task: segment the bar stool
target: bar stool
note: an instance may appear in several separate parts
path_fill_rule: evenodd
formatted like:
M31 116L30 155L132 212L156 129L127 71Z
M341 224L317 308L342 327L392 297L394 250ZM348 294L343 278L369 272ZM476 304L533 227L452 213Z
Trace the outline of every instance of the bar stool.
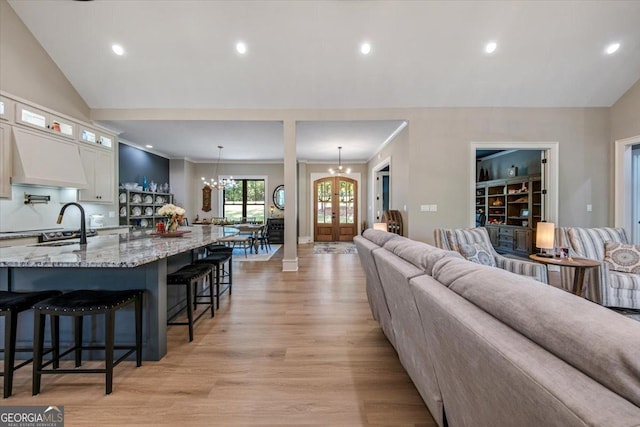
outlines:
M175 272L167 275L167 285L176 285L186 287L187 303L187 322L168 321L167 325L187 325L189 333L189 342L193 341L193 325L207 310L203 310L194 320L193 314L194 308L200 304L210 306L211 313L211 317L214 317L214 304L212 288L209 282L209 295L198 295L197 290L197 284L207 276L211 276L212 266L205 264L191 264L181 268ZM207 303L198 300L202 297L210 299Z
M31 309L32 305L42 300L58 295L63 293L59 291L19 292L0 291L0 316L5 317L4 349L0 350L4 353L4 366L2 374L4 378L4 398L8 398L12 393L13 377L14 371L30 363L33 359L31 358L15 366L15 353L32 352L34 348L16 348L17 325L18 313ZM54 359L56 355L53 344L57 341L56 334L58 330L57 325L52 324L51 333L52 348L45 352L48 353L54 351Z
M133 353L136 352L136 367L142 366L142 312L144 290L140 289L114 291L94 290L78 290L44 300L34 304L34 338L33 395L39 394L42 374L104 373L106 378L106 394L112 393L113 368ZM75 318L74 332L75 342L73 346L62 353L57 353L53 369L43 369L54 361L42 363L44 326L46 315L50 316L55 323L60 316L70 316ZM135 345L114 345L115 335L115 312L132 303L135 305ZM82 342L83 316L105 314L104 330L105 338L105 346L85 346ZM105 369L78 369L82 363L82 350L105 350ZM61 369L56 366L58 360L71 352L75 352L75 369ZM114 362L114 350L128 350L123 355ZM60 347L57 341L54 346Z
M212 284L215 283L216 289L215 297L216 299L216 308L219 309L220 305L220 295L229 290L229 294L232 295L233 275L233 270L232 257L233 249L220 245L212 245L207 248L207 256L194 262L197 264L208 264L212 266L212 272L210 278ZM220 285L227 285L221 292ZM215 269L215 281L213 274ZM224 267L228 264L228 268Z

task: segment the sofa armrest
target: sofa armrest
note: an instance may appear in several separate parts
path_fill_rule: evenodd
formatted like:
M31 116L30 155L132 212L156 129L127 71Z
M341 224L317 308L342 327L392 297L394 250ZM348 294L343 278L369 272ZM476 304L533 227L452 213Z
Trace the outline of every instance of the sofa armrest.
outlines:
M497 267L519 275L528 276L543 283L548 283L546 266L539 263L505 257L498 254L495 258Z

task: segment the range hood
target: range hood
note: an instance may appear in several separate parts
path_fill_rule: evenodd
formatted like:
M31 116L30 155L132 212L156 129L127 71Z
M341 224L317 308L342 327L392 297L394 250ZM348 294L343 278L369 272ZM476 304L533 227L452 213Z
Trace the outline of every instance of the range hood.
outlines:
M23 184L84 189L88 187L87 181L77 145L72 143L14 127L13 132L13 168L11 180L11 184Z

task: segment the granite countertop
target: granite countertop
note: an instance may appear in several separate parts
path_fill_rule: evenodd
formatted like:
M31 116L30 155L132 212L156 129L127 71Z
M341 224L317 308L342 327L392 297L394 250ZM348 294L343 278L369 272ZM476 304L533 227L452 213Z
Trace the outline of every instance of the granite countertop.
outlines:
M10 232L0 232L0 240L5 240L23 238L38 237L46 230L30 230ZM123 228L129 228L129 226L117 225L112 226L106 226L101 228L91 229L96 231L107 230L113 230ZM60 231L64 230L60 227ZM47 229L48 232L52 229ZM89 228L86 229L89 230Z
M77 239L59 241L36 245L17 246L0 248L0 267L69 267L110 268L135 267L217 242L220 237L237 234L238 230L231 227L209 226L201 227L181 227L180 230L191 231L179 237L163 237L152 235L150 231L131 231L125 234L117 234L89 237L86 247L81 248ZM60 246L54 246L62 242L71 244Z

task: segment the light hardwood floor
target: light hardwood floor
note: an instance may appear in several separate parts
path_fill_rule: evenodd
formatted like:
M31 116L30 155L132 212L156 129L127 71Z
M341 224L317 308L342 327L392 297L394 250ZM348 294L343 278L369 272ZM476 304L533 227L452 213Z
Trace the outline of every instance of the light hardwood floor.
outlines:
M31 397L31 365L16 372L13 397L0 402L1 405L65 405L65 426L196 426L281 425L350 426L386 425L401 426L436 426L421 398L399 362L396 354L371 316L364 288L364 274L357 255L312 255L312 245L300 245L298 251L300 271L295 273L281 273L281 250L268 262L235 262L234 292L230 299L225 293L214 319L204 315L196 325L194 342L188 343L186 327L170 326L168 354L159 362L146 362L138 369L133 362L124 362L115 369L113 395L104 395L103 375L74 375L44 376L41 395Z

